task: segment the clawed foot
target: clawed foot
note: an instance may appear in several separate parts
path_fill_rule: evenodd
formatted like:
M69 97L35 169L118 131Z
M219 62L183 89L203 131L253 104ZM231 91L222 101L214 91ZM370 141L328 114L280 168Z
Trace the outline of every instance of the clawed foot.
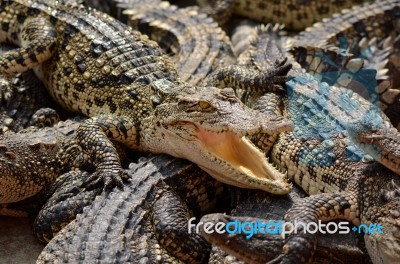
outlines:
M274 65L273 75L274 73L273 79L273 83L276 84L283 84L287 81L289 77L287 75L288 73L291 69L292 68L292 64L291 63L287 63L287 59L285 56L285 58L279 61L277 60Z
M267 79L271 80L270 81L270 90L274 92L283 92L287 91L283 88L285 84L285 83L289 78L287 75L289 71L290 71L292 67L292 63L287 63L287 58L283 59L275 62L274 66L269 69L265 74Z
M110 189L116 187L116 186L121 187L123 186L123 182L129 179L127 172L124 169L120 168L114 168L100 169L98 168L95 172L90 175L87 180L87 188L93 188L103 184L105 190L106 189Z

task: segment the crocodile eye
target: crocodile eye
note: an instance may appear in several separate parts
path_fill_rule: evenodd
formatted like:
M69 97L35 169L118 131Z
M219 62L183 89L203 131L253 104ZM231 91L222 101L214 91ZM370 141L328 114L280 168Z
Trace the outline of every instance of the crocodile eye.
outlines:
M205 101L199 101L199 104L198 102L199 107L203 109L206 109L212 106L207 102Z

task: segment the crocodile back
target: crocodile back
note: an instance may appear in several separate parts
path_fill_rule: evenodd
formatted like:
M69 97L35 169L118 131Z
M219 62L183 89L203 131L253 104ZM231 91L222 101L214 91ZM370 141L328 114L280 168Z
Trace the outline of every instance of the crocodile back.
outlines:
M136 118L140 118L149 115L155 104L151 94L155 94L150 84L156 80L163 79L170 81L176 81L178 77L174 64L163 52L156 42L150 40L145 36L107 15L92 9L87 9L82 6L51 1L15 1L11 3L3 2L0 20L4 21L8 14L19 10L16 20L20 27L32 17L38 18L42 17L52 23L57 34L54 55L39 67L35 69L38 76L43 80L51 95L67 109L90 116L107 113L122 115L127 115L134 112Z

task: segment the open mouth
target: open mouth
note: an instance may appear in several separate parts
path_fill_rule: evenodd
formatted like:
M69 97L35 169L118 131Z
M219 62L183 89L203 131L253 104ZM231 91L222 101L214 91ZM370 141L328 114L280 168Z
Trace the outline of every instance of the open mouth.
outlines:
M243 136L239 136L231 132L215 132L207 131L201 128L197 127L196 135L200 141L208 151L222 162L228 163L233 168L240 173L241 179L236 179L226 178L231 176L229 175L218 175L224 178L218 178L220 181L240 187L260 189L277 194L284 194L289 192L291 188L290 184L287 184L286 175L275 168L273 164L269 163L264 154L250 142L250 140Z

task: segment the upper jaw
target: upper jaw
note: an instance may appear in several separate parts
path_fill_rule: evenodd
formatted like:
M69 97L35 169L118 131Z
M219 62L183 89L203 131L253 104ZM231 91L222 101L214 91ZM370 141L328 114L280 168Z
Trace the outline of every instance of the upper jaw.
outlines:
M228 119L223 122L226 124L226 130L234 133L239 136L251 136L260 133L268 134L273 135L282 132L289 132L293 130L293 122L290 120L282 116L271 116L265 115L258 111L254 110L244 116L231 120ZM212 127L209 128L205 126L202 127L207 130L217 132Z

